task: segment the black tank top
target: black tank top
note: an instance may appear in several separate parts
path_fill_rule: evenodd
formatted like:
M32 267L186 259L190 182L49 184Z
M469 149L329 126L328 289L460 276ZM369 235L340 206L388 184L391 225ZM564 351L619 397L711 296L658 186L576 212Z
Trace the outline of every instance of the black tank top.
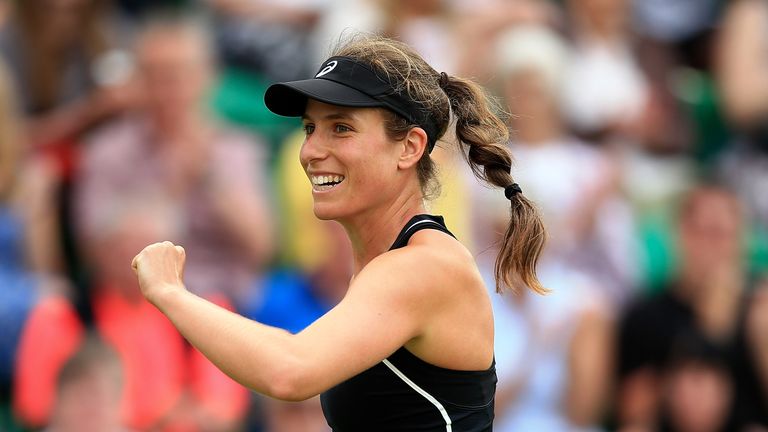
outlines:
M321 401L324 414L333 432L410 431L483 432L492 430L496 382L495 361L489 369L480 371L461 371L442 368L423 361L402 346L384 361L321 394ZM417 215L408 222L398 236L390 250L406 246L412 235L422 229L435 229L451 235L440 216Z

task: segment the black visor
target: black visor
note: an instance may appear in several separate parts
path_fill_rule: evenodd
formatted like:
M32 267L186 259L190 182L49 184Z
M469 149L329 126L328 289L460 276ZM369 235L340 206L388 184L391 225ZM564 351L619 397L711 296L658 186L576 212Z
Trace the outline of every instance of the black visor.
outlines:
M351 107L381 107L389 109L424 129L428 137L428 150L431 151L437 138L437 127L423 107L410 99L407 95L401 94L389 80L379 75L367 65L347 57L331 57L323 63L321 68L312 79L273 84L267 90L265 96L265 105L274 113L285 116L297 117L304 114L308 98L314 99L328 104Z

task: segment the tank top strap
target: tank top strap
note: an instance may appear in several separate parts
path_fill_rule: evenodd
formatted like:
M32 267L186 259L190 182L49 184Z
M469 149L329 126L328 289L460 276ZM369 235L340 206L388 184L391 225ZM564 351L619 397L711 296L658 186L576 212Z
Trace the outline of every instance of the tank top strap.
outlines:
M417 232L423 229L434 229L445 233L455 238L455 236L447 229L442 216L422 214L415 216L409 220L403 228L390 248L390 250L401 248L407 245L411 237Z

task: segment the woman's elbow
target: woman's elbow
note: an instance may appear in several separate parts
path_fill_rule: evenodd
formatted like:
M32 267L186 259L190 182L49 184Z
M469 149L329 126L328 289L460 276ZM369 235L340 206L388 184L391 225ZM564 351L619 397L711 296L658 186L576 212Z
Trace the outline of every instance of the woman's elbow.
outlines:
M267 395L275 399L292 402L298 402L306 400L318 394L313 388L306 374L302 372L300 368L287 368L275 374L268 382Z

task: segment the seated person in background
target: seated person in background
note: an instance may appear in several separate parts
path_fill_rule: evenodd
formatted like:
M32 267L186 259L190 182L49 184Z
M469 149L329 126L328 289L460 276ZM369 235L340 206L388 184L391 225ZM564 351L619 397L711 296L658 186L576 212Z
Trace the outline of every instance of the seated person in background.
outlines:
M698 335L720 351L733 381L733 403L728 414L728 431L756 425L768 428L768 319L768 305L764 288L751 290L743 257L742 241L745 224L741 202L729 191L717 186L700 186L685 197L680 206L678 244L680 255L680 266L677 278L662 294L652 298L639 300L628 308L621 325L619 340L619 380L617 406L619 423L626 427L655 428L668 420L661 410L661 401L670 396L662 386L662 372L685 335Z
M144 200L138 205L119 209L111 220L103 220L94 246L102 252L94 263L96 283L90 301L95 329L101 337L115 348L124 367L125 379L121 411L123 421L129 426L141 430L175 430L178 426L189 430L225 431L238 424L245 413L248 395L247 390L223 374L198 352L190 347L169 321L154 307L143 299L130 267L125 264L145 242L173 236L174 220L172 210L160 203ZM23 333L18 355L14 403L17 416L30 426L44 426L51 418L52 408L56 403L54 391L56 376L66 360L78 347L85 331L74 309L64 298L52 296L40 302L33 312ZM221 296L210 298L222 306L228 307L227 300Z
M116 352L95 335L87 335L78 350L61 369L56 385L57 402L52 411L51 422L44 432L115 432L128 431L123 427L120 412L120 405L124 379L122 366Z
M180 18L151 22L139 35L136 50L139 80L147 96L146 103L137 115L106 126L91 137L84 155L83 168L78 179L77 216L81 242L89 259L94 257L93 239L99 232L99 220L113 216L126 201L153 199L173 204L177 219L175 223L182 228L176 240L190 247L186 270L187 288L206 297L213 290L235 299L247 294L260 267L270 259L273 247L272 224L267 202L263 160L260 147L248 137L218 124L206 108L206 95L213 77L213 61L207 37L202 27L194 22Z

